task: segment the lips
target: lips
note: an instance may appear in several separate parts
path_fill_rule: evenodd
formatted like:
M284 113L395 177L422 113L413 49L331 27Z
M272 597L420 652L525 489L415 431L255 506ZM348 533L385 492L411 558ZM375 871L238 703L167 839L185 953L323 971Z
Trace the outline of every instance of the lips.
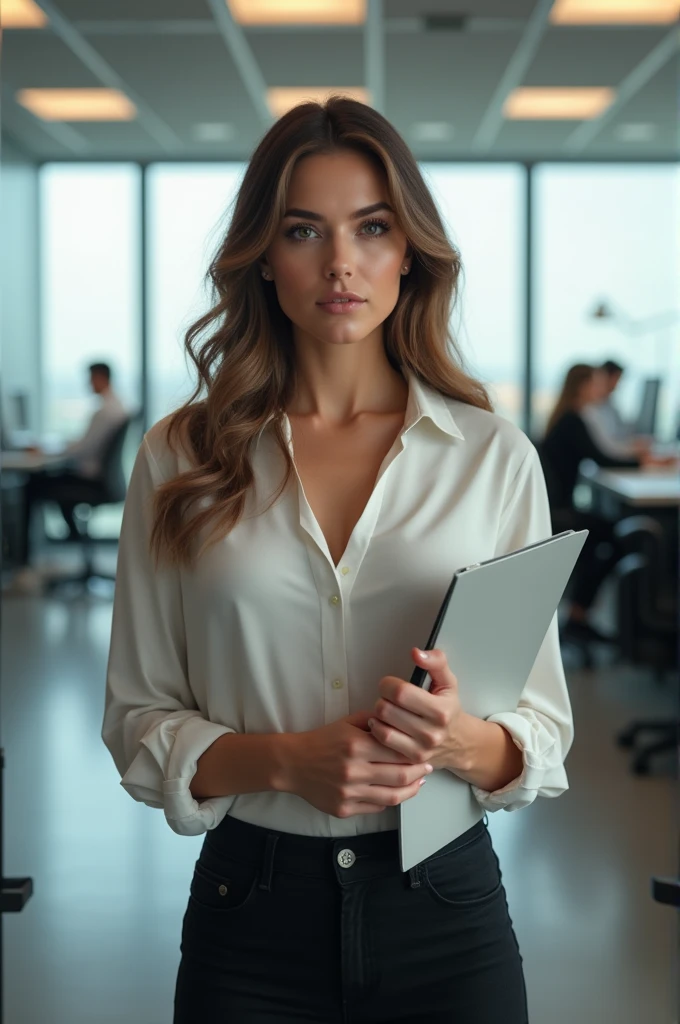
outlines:
M361 303L367 301L355 293L347 292L343 292L339 293L331 293L317 303L319 305L325 305L350 302Z

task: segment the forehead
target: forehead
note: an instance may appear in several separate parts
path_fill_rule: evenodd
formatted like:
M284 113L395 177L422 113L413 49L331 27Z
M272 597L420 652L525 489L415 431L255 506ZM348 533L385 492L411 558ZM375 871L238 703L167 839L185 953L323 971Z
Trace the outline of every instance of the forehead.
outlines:
M352 150L340 150L326 154L315 154L304 157L298 162L291 177L287 195L287 205L303 206L321 212L330 209L341 211L346 206L348 212L381 200L389 200L385 173L379 163L360 153Z

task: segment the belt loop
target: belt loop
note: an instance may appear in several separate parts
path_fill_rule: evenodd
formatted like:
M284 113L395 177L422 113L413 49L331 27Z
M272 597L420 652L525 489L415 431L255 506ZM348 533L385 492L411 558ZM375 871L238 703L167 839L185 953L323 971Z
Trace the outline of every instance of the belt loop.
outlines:
M270 891L273 871L274 855L279 836L269 833L266 838L266 844L262 868L262 876L259 884L259 888L266 891Z
M412 889L420 887L421 883L420 870L420 864L419 864L409 869L410 886Z

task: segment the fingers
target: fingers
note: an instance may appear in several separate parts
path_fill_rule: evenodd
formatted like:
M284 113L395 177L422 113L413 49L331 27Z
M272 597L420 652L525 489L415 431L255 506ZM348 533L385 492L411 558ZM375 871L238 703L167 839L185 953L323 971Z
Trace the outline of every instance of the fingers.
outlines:
M360 781L366 785L399 788L403 788L409 786L430 774L431 766L424 764L414 764L394 765L376 764L368 766L369 770L365 778Z
M406 800L415 797L420 791L422 779L406 787L392 787L368 786L363 789L358 786L357 793L358 798L365 797L366 800L378 805L386 807L397 806Z
M367 762L399 764L405 764L420 763L421 758L409 758L399 751L385 746L376 738L369 734L366 738L366 751L364 756Z
M372 731L374 737L384 749L396 751L405 760L411 763L420 763L423 759L423 754L419 752L418 743L414 738L402 731L375 719Z

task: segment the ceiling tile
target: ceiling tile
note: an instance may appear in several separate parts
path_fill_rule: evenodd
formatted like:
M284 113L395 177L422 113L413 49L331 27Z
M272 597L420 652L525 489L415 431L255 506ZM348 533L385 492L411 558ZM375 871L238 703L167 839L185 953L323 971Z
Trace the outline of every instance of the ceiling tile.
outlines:
M495 90L500 72L507 64L516 45L513 35L502 33L467 36L444 34L398 35L388 36L387 45L386 115L405 134L414 121L448 121L454 126L456 148L470 142Z
M616 85L661 41L667 30L646 27L632 30L617 28L605 30L586 28L551 28L545 33L540 47L522 83L526 86L581 86Z
M138 95L143 97L154 112L158 115L190 145L192 140L192 127L195 123L227 121L233 124L238 134L250 139L255 137L260 123L240 77L221 37L196 37L166 36L154 37L152 44L146 37L100 37L97 47L99 52Z
M331 31L308 31L301 34L269 32L249 35L249 44L269 86L364 85L363 48L363 33L344 33L336 35Z
M98 87L102 84L59 38L50 32L23 32L15 33L8 31L3 34L2 47L2 81L14 89L25 88L59 88Z

